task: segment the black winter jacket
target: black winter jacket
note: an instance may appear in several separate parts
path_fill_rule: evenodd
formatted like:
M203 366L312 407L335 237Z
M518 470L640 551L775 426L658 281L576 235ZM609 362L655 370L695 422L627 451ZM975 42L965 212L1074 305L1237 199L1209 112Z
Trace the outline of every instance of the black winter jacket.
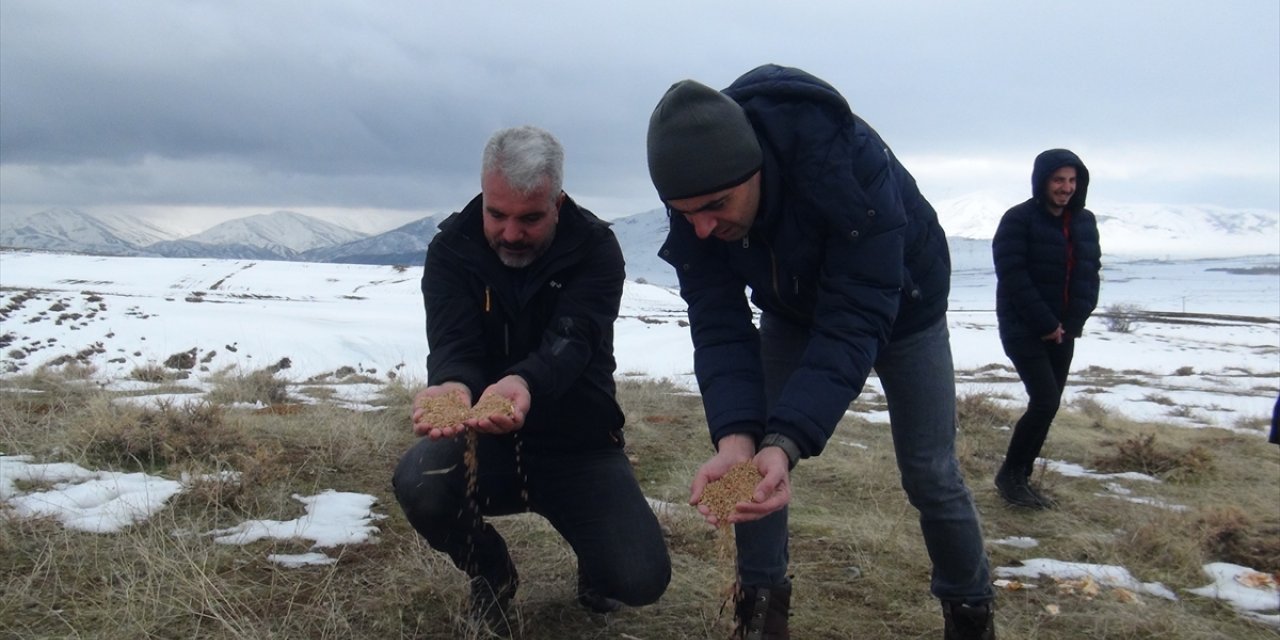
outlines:
M528 382L533 400L520 435L531 448L585 449L620 444L624 417L617 403L614 378L613 327L619 308L625 274L621 249L609 226L566 197L561 207L555 237L547 252L523 270L505 267L483 237L482 199L479 195L462 210L445 220L428 247L422 281L429 351L428 384L456 381L468 385L474 402L488 385L508 374L518 374Z
M1088 170L1075 154L1065 149L1054 149L1041 153L1035 160L1032 176L1032 198L1008 210L1002 218L992 242L993 258L997 277L996 308L1001 339L1008 341L1049 335L1061 324L1067 337L1076 338L1081 335L1085 323L1097 305L1100 284L1101 252L1095 215L1085 207L1089 178ZM1060 217L1055 217L1043 203L1045 186L1055 170L1064 166L1074 166L1077 171L1076 190ZM1074 263L1068 276L1068 250Z
M683 216L671 216L669 235L659 255L677 269L682 294L688 305L695 356L695 366L713 442L732 433L746 433L758 439L766 432L779 432L797 443L804 457L820 454L840 418L861 390L880 350L890 339L912 334L941 320L945 316L950 276L950 260L945 237L932 207L920 193L914 180L868 123L853 114L844 98L826 82L797 69L766 65L746 73L723 92L744 107L763 149L761 205L753 226L744 241L699 240ZM802 360L770 414L766 416L759 338L744 291L748 285L756 307L811 329L811 340Z

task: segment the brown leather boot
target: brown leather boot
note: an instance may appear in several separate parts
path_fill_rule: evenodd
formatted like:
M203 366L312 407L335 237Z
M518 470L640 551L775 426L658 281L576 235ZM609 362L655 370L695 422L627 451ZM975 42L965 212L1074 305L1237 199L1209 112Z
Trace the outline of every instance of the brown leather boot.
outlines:
M789 640L790 636L788 627L790 602L792 587L789 581L784 584L767 587L739 587L735 596L735 625L731 640Z

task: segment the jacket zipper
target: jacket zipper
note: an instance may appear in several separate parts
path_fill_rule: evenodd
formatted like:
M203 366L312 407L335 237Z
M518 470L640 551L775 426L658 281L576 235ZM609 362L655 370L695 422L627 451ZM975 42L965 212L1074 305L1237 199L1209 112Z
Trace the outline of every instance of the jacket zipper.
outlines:
M770 243L762 238L769 255L771 268L770 279L774 295L780 306L790 313L800 317L806 317L806 315L800 312L785 302L782 293L782 289L779 284L778 275L778 269L776 255ZM797 295L799 292L799 276L793 276L793 289Z
M504 351L504 355L509 357L510 353L509 322L504 320L503 325ZM484 305L483 310L486 315L492 312L491 295L491 287L486 284L484 292Z
M1071 215L1070 210L1064 210L1062 217L1063 228L1063 233L1066 243L1065 259L1066 275L1063 291L1063 300L1064 304L1063 313L1065 315L1070 304L1070 286L1072 273L1074 266L1073 244L1070 231Z

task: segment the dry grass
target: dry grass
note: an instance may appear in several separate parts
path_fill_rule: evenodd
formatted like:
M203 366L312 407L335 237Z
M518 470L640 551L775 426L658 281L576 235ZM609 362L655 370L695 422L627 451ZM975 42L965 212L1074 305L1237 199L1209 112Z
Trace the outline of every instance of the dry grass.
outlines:
M1172 481L1189 481L1201 478L1214 471L1213 456L1205 447L1197 445L1184 450L1162 446L1153 432L1141 436L1128 438L1114 444L1114 451L1094 457L1093 467L1102 472L1116 472L1135 471Z
M214 388L208 395L209 401L218 404L243 403L269 405L284 403L288 398L287 382L275 376L278 371L274 366L244 374L230 370L221 371L213 376Z
M384 411L359 413L321 404L276 411L229 408L222 403L141 409L115 403L94 386L45 372L0 386L0 450L46 462L77 462L91 468L144 469L170 478L202 476L151 520L114 535L78 533L46 520L3 520L0 537L0 638L468 638L456 627L465 591L462 575L417 537L394 502L388 481L398 457L412 442L408 421L414 389L399 382L389 384L378 402ZM1276 638L1276 633L1241 618L1223 604L1184 593L1207 582L1200 565L1220 560L1280 571L1280 449L1254 436L1130 423L1097 405L1065 408L1050 435L1045 454L1057 459L1174 476L1183 481L1136 485L1134 491L1191 508L1183 513L1122 501L1102 494L1098 481L1045 474L1043 480L1064 505L1054 512L1030 513L1005 508L990 485L1016 415L980 394L961 399L958 451L989 539L1034 536L1041 546L1030 550L989 544L993 565L1006 566L1031 557L1123 565L1142 581L1160 581L1179 593L1178 602L1143 596L1139 605L1106 590L1094 597L1064 591L1045 579L1037 589L1000 593L997 615L1001 638ZM914 512L898 485L888 426L847 417L821 457L802 462L795 472L791 554L795 585L793 627L796 638L939 638L940 610L928 592L929 570ZM733 576L713 531L685 505L691 474L710 452L699 399L668 384L622 380L619 393L628 418L627 449L646 495L676 504L660 514L675 568L670 588L658 604L603 616L586 613L573 602L575 563L571 550L545 521L531 515L495 519L519 565L523 584L515 603L524 639L725 638L720 606ZM302 513L292 494L310 495L328 489L368 493L378 498L379 541L330 550L337 564L288 570L265 560L267 554L305 552L305 541L264 541L245 546L216 545L204 532L253 519L292 519ZM275 387L274 376L226 376L223 387L238 400Z

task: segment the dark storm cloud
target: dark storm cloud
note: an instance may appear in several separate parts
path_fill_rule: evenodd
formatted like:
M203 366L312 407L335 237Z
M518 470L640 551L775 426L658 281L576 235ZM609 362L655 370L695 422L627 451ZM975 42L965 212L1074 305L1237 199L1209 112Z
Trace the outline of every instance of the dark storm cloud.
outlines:
M556 133L568 149L567 184L572 193L633 208L655 204L644 164L644 131L651 106L671 82L689 76L720 87L756 64L772 61L806 68L833 82L904 158L922 158L911 169L947 191L963 190L976 174L965 162L1019 165L1041 148L1076 145L1082 152L1133 159L1129 186L1137 199L1158 200L1160 182L1191 174L1211 192L1215 175L1224 174L1231 187L1203 202L1250 194L1254 206L1276 207L1275 174L1280 146L1280 68L1274 3L1078 3L1065 7L1014 2L959 6L942 3L645 3L641 5L564 1L538 4L378 2L127 2L7 0L0 6L0 205L177 204L455 209L476 190L480 147L496 128L532 122Z
M123 5L133 12L118 15L119 5L98 4L21 3L4 5L3 83L0 159L7 163L73 163L96 160L131 162L152 154L175 159L233 157L287 171L330 173L361 167L376 171L409 165L427 166L449 158L446 150L483 117L457 94L459 88L432 81L427 54L393 41L378 42L340 29L343 23L315 25L275 21L245 6L225 13L190 12L188 4Z

